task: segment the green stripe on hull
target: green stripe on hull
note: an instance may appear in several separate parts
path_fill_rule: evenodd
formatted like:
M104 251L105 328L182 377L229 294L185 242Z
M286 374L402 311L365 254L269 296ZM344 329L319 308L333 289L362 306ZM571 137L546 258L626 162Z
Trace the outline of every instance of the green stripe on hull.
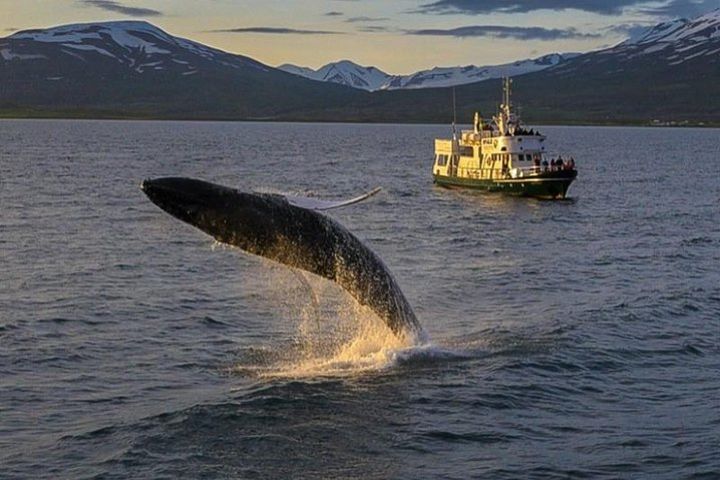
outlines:
M565 198L568 189L575 177L557 178L515 179L501 180L486 180L434 175L434 181L439 185L449 187L461 187L487 191L492 192L500 192L512 195L525 196L544 198Z

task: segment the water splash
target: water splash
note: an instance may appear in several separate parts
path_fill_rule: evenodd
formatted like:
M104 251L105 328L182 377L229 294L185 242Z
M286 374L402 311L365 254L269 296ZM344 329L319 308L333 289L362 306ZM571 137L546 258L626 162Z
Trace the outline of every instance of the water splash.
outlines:
M390 368L411 352L427 347L420 340L409 335L401 338L394 334L370 308L362 306L337 285L319 277L304 272L282 268L269 268L265 283L267 287L266 296L287 320L295 323L294 337L282 344L245 350L241 355L241 360L231 369L233 373L264 378L294 378L351 376Z

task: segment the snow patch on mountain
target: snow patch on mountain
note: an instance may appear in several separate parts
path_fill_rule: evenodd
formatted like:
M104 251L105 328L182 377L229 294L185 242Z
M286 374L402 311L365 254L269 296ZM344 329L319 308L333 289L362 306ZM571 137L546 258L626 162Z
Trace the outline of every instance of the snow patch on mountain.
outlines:
M3 60L7 61L18 60L34 60L43 59L47 58L43 55L25 54L14 53L11 49L7 48L2 48L4 49L0 49L0 56Z
M106 50L100 48L93 45L86 44L65 43L61 44L65 47L80 50L89 51L93 51L109 57L117 60L117 56L112 54Z

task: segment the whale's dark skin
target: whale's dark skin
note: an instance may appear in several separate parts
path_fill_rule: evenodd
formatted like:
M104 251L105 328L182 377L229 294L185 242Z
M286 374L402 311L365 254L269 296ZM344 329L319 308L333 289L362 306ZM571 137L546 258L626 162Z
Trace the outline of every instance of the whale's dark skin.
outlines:
M214 237L217 241L238 247L249 253L273 260L293 268L304 270L336 282L360 303L371 308L397 336L415 341L423 340L424 333L411 307L391 274L380 258L344 227L330 218L313 210L293 206L281 195L242 192L228 187L190 178L160 178L144 181L141 187L150 200L168 213Z

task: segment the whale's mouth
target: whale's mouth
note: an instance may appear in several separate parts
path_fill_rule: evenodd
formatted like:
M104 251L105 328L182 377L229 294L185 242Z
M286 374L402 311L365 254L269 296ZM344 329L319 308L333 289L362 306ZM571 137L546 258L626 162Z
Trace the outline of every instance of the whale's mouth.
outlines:
M187 214L200 208L212 208L217 194L207 187L203 188L202 183L198 189L198 184L189 185L184 179L162 178L160 179L146 179L141 182L141 189L152 202L170 214L184 220Z
M213 236L217 234L212 227L217 223L222 223L227 217L227 212L240 205L241 199L237 194L236 190L196 179L171 177L152 179L146 179L141 182L140 188L153 203L167 213L182 221L190 224Z

